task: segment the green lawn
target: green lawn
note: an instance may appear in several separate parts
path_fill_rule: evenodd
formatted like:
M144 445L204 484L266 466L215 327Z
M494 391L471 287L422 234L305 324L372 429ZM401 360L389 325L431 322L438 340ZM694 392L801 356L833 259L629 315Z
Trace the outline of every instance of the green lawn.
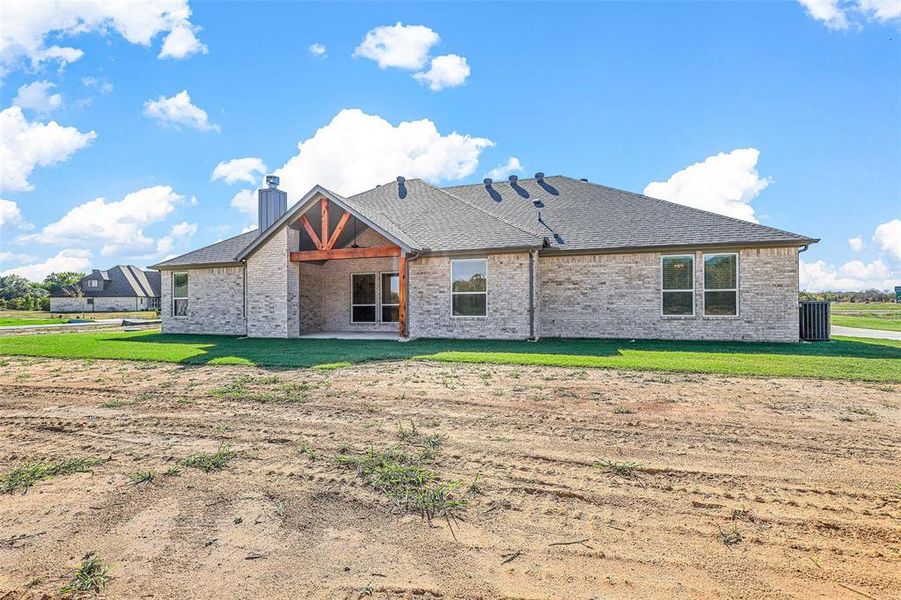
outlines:
M30 319L4 318L0 317L0 327L7 326L32 325L47 324L58 324L65 323L66 319Z
M842 338L827 343L793 344L743 343L547 339L534 343L515 341L416 340L404 343L388 341L301 339L297 340L247 339L222 336L164 335L154 331L52 334L0 337L0 355L17 355L95 359L125 359L204 364L249 364L277 368L338 366L373 360L404 359L425 359L449 362L613 368L769 376L790 376L877 381L901 381L901 341Z
M873 329L889 331L901 331L901 312L888 315L881 315L865 316L834 314L832 317L832 324L840 326Z
M839 302L833 302L831 305L831 310L833 314L847 313L856 314L877 311L884 312L882 311L901 313L901 303L861 303Z

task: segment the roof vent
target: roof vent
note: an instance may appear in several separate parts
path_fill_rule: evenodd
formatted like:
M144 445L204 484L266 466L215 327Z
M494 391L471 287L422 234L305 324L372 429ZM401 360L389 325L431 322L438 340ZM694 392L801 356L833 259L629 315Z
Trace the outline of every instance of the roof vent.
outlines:
M265 182L268 188L272 189L276 189L280 183L280 178L275 175L266 175Z
M493 181L491 178L486 177L483 181L485 187L489 187L492 185Z
M543 172L536 172L534 176L537 181L543 181L545 176Z
M405 177L401 176L398 176L396 179L398 185L403 185L405 182Z
M508 178L511 185L515 185L517 183L518 179L519 178L515 175L510 175L509 178Z
M580 181L584 182L588 182L588 179L586 178L580 178Z

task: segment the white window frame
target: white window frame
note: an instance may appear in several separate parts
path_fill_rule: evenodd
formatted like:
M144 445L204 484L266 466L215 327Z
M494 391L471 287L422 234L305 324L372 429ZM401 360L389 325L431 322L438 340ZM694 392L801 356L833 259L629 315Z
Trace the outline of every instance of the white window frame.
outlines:
M702 254L702 292L703 314L704 318L723 319L733 319L738 317L740 312L739 284L740 272L740 257L738 252L719 252L715 253L706 253ZM706 258L715 256L735 256L735 271L736 275L735 282L735 288L728 288L707 290L706 285ZM706 312L706 294L708 291L713 292L735 292L735 314L729 315L708 315Z
M92 280L87 280L87 287L90 288L98 288L99 286L99 281L94 279L90 279Z
M186 292L188 295L181 297L176 297L176 291L175 277L179 275L183 275L188 279L187 284L188 290L190 285L190 279L188 271L182 272L173 272L171 281L172 289L172 304L171 309L173 318L187 318L190 305L188 301L189 300L189 292ZM186 303L185 315L178 315L176 309L176 300L184 300Z
M378 302L377 314L378 322L387 323L399 323L399 314L397 321L384 321L382 307L398 307L399 312L400 302L396 303L389 303L387 304L382 302L383 297L382 294L382 276L389 275L397 276L399 281L400 273L397 271L383 271L378 273L378 282L377 286L378 290L378 294L377 298Z
M489 312L489 301L488 297L489 281L489 262L486 256L478 258L452 259L450 262L449 274L450 286L449 305L450 317L453 319L487 319ZM455 292L453 289L454 278L453 274L454 268L454 264L460 262L485 262L485 286L486 288L484 292ZM454 315L453 304L454 295L485 295L485 315Z
M357 272L350 274L350 322L353 324L373 324L379 322L379 306L378 302L380 298L380 287L379 276L377 272ZM354 303L353 293L354 289L353 281L355 276L363 276L370 275L374 277L374 304L358 304ZM358 306L363 307L370 306L374 307L375 318L371 321L354 321L354 308Z
M660 298L660 313L662 317L668 319L691 318L695 317L696 311L696 296L695 292L696 280L696 258L695 254L668 254L660 256L660 289L661 293ZM691 277L692 289L664 289L664 260L668 258L687 258L691 259ZM665 294L671 292L691 292L691 307L692 309L690 314L665 314L663 298Z

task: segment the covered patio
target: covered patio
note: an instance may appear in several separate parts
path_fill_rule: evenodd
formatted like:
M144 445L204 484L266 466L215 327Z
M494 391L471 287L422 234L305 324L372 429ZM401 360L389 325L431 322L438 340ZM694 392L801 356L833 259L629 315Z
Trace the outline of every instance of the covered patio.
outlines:
M290 252L290 260L299 267L299 316L301 337L352 339L404 339L407 335L407 282L408 274L405 249L385 232L380 230L364 216L354 211L338 198L320 193L301 208L299 215L289 227L297 231L299 236L298 250Z

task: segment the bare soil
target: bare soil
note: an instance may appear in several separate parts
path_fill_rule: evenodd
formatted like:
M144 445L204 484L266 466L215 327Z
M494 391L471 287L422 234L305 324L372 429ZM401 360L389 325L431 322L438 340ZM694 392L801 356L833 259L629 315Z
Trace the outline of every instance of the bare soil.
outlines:
M83 457L103 460L93 471L42 480L26 492L0 495L0 599L56 597L86 553L93 552L114 565L103 597L154 598L673 598L898 598L901 587L901 386L805 380L402 362L371 364L327 371L22 358L11 358L0 366L0 477L25 461ZM399 507L334 458L338 453L399 445L397 422L442 439L430 468L445 481L461 481L454 493L469 502L458 519L428 519ZM185 467L176 475L163 474L193 452L214 452L223 443L239 452L226 469L209 473ZM597 466L603 460L640 463L629 473L610 473ZM153 468L157 477L150 483L132 484L128 474ZM244 387L228 396L211 393L244 376ZM280 396L288 382L295 382L290 403Z

